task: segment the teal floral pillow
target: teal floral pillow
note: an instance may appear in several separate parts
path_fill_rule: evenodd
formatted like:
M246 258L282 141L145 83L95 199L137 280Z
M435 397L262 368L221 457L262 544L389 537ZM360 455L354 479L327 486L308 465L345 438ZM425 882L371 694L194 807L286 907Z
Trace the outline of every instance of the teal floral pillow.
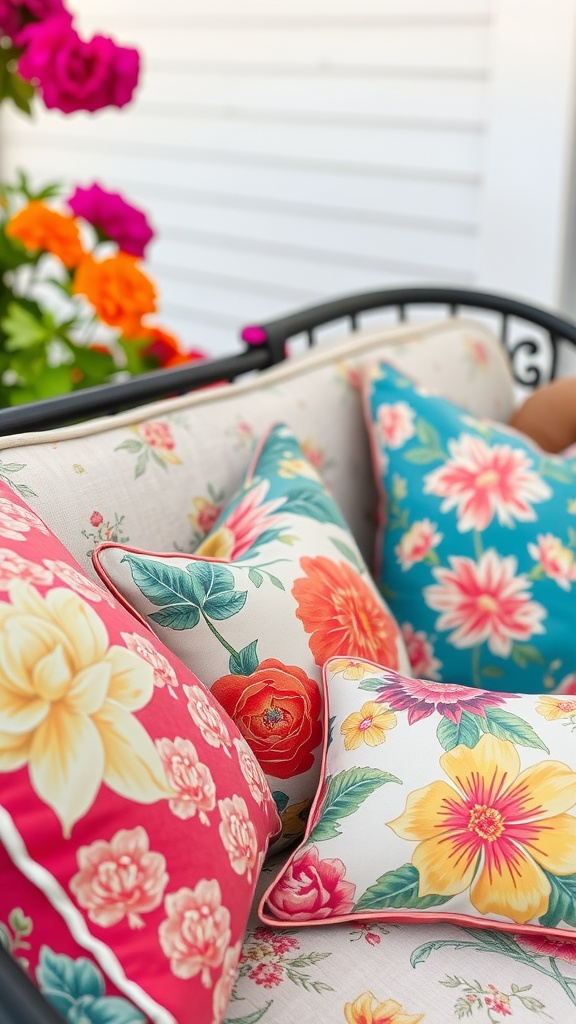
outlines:
M550 457L517 432L502 425L473 418L445 399L426 393L385 363L367 371L365 382L366 411L372 441L375 475L382 492L381 529L377 546L377 581L402 628L414 675L441 680L456 679L470 686L520 692L571 691L576 685L576 452Z
M327 658L341 654L378 660L391 668L410 669L397 623L381 598L341 513L293 434L281 425L271 430L258 447L244 484L199 548L191 555L144 552L114 544L101 545L94 555L96 570L112 592L161 636L165 644L195 672L234 720L265 774L282 817L284 841L300 837L319 776L322 733L321 669Z

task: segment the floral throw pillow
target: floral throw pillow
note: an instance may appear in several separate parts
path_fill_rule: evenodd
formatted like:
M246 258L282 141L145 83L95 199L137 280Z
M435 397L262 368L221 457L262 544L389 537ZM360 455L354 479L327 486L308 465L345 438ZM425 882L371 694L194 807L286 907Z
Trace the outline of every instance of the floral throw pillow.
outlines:
M108 543L97 548L94 558L96 570L114 593L156 630L166 644L195 671L230 715L255 754L268 779L283 820L283 839L299 838L318 782L322 734L320 681L322 664L328 657L342 653L379 660L393 668L410 669L398 627L374 585L347 525L311 463L305 458L295 437L283 426L273 428L258 448L244 485L194 555L155 554Z
M276 808L258 764L233 723L185 666L166 650L153 633L127 613L106 590L89 580L45 524L4 483L0 487L0 941L23 960L33 979L70 1024L86 1021L131 1024L152 1020L160 1024L218 1024L224 1018L257 877L270 839L279 826Z
M565 691L576 685L576 649L574 638L576 587L576 450L559 457L545 454L520 433L493 422L473 418L445 399L426 393L385 363L369 369L365 381L366 414L372 442L374 471L381 493L381 529L377 545L377 580L403 631L414 674L443 680L456 679L467 685L524 692Z
M290 926L346 921L437 921L576 940L576 701L559 696L510 694L413 679L369 663L332 658L324 668L325 718L331 729L324 746L323 775L303 841L267 891L260 906L260 918L267 924Z

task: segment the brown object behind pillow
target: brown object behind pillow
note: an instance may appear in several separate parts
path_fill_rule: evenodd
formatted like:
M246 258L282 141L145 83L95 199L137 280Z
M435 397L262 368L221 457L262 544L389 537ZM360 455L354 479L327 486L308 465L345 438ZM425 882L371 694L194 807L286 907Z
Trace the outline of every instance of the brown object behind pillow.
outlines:
M550 383L534 392L512 415L509 425L530 437L545 451L552 453L559 453L576 442L576 378L565 378Z

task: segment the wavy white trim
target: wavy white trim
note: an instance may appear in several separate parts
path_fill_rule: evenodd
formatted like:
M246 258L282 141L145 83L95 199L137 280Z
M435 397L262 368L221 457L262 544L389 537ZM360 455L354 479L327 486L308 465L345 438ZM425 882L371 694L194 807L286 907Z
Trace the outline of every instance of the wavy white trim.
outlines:
M9 812L0 806L0 840L17 869L44 894L50 903L64 920L71 934L80 947L90 952L112 984L123 994L155 1024L179 1024L170 1012L163 1008L135 983L127 979L122 967L111 949L103 942L92 936L81 914L71 901L66 892L47 870L31 858L24 842Z

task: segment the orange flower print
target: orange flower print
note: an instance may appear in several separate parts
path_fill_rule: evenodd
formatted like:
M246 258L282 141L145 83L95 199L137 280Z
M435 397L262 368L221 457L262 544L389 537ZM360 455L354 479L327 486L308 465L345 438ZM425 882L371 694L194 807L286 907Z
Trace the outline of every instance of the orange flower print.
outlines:
M57 257L69 269L76 267L84 256L78 227L74 218L51 209L42 202L34 200L12 217L6 226L5 230L8 237L17 240L30 252L48 252Z
M398 668L397 628L393 618L384 608L373 590L349 564L343 562L336 563L320 555L315 558L303 557L299 564L305 576L295 581L291 592L298 605L296 616L302 621L305 631L310 634L309 645L317 665L323 665L328 658L339 656L372 660L392 668Z
M386 731L393 729L397 723L396 715L387 706L371 701L367 701L358 712L351 713L341 725L340 731L344 739L345 750L355 750L364 743L372 747L379 745L386 740Z
M76 273L72 293L84 295L93 306L98 317L105 323L120 329L125 338L133 338L141 336L146 330L142 325L143 316L156 311L156 292L152 283L139 267L137 259L122 252L98 262L90 257L84 258Z
M371 991L367 991L359 996L354 1002L344 1004L344 1014L347 1024L417 1024L424 1020L424 1014L408 1014L399 1002L389 998L380 1003Z
M520 759L514 744L485 733L473 749L461 744L440 757L440 765L452 784L440 779L409 794L404 813L388 824L399 837L418 843L412 855L412 863L419 873L419 896L436 895L451 897L469 890L470 903L483 915L496 915L522 924L546 914L551 890L547 873L564 876L576 873L576 817L567 813L576 803L576 773L561 762L549 760L538 763L520 773Z

